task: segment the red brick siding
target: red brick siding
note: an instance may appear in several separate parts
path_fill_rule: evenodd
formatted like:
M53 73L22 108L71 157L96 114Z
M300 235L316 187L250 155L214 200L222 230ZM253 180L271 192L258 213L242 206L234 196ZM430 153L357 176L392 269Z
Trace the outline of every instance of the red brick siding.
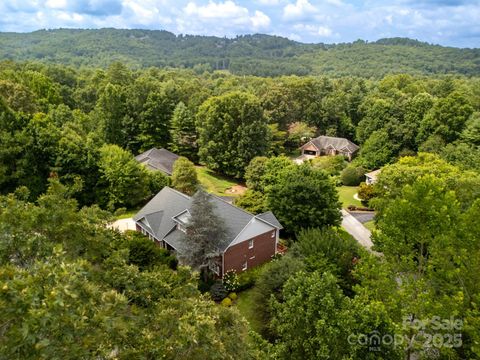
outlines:
M224 255L224 272L232 269L237 272L242 272L244 262L247 261L247 270L270 260L275 253L276 243L276 230L272 230L270 231L252 238L254 242L252 249L249 249L249 242L248 240L232 246L228 248Z

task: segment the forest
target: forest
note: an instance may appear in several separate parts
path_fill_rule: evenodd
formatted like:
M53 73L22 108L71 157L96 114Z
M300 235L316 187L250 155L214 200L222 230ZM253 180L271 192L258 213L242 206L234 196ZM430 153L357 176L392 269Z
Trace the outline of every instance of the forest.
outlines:
M263 77L231 74L224 71L133 66L128 60L103 67L77 67L33 61L1 61L0 67L0 359L62 358L134 359L475 359L480 357L480 199L480 78L456 74L427 76L422 69L409 74L378 75L373 78L357 77L334 70L335 76L291 76ZM192 163L201 164L216 173L247 185L247 190L234 203L254 213L272 210L283 225L287 253L260 267L224 280L228 292L249 291L258 323L248 322L230 300L217 304L202 285L197 272L178 263L174 257L138 233L120 233L106 227L122 210L138 208L167 184L188 193ZM374 252L366 251L341 228L337 185L359 185L367 171L383 168L377 184L365 190L365 205L375 209ZM320 135L346 137L360 146L359 154L350 163L340 156L317 159L297 166L291 160L305 140ZM166 148L184 157L171 179L137 164L133 156L152 147ZM384 340L374 344L368 341L374 334ZM427 45L413 43L412 48L431 48ZM316 56L307 48L302 56Z
M397 73L406 73L414 75L443 74L460 74L468 76L478 76L480 72L480 49L461 49L430 44L406 38L390 38L369 42L358 40L352 43L328 44L304 44L280 37L259 34L239 36L231 39L208 36L178 35L165 31L151 30L100 29L96 30L64 29L54 30L41 30L30 33L0 33L0 59L11 59L17 61L39 61L76 66L90 66L106 68L112 61L119 61L131 67L142 68L152 66L182 68L192 68L198 73L216 70L226 70L233 74L263 76L305 75L354 76L379 79L388 74Z

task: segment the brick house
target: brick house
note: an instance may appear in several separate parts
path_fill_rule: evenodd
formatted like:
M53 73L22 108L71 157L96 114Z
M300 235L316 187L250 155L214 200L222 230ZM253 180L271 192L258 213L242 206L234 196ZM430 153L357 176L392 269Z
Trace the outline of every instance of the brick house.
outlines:
M320 156L325 156L344 155L350 162L353 157L359 149L359 146L348 140L349 139L335 137L323 136L319 136L319 137L312 139L301 147L300 148L302 152L302 156L308 158L312 158Z
M214 206L214 213L224 221L227 233L219 248L220 256L209 268L220 277L228 270L235 270L237 273L259 265L269 260L276 254L280 230L282 226L271 212L255 215L249 213L233 205L214 195L209 194L210 200ZM175 252L188 251L188 244L185 244L185 238L186 224L190 215L189 210L192 199L186 195L168 187L165 187L133 217L137 230L148 236L160 246Z

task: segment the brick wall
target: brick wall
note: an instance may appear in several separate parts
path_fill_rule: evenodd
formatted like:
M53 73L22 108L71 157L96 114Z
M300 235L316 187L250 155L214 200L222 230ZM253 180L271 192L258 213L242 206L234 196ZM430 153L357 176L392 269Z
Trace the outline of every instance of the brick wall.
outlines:
M249 248L249 242L248 240L228 248L224 255L224 265L225 267L224 272L233 269L238 273L242 272L243 264L247 261L247 268L249 269L270 260L275 253L276 247L276 230L272 230L253 238L253 248Z

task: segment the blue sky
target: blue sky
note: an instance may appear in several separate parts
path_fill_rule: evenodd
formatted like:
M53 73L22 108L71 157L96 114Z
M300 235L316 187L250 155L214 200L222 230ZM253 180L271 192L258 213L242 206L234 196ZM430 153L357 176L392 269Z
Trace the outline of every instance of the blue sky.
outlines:
M480 47L480 0L396 0L392 1L368 0L227 0L0 0L0 31L26 32L46 28L96 28L105 27L128 28L163 29L176 33L224 36L232 37L239 34L262 33L284 36L297 41L335 43L353 41L357 39L372 40L385 37L408 37L438 44L461 47Z

